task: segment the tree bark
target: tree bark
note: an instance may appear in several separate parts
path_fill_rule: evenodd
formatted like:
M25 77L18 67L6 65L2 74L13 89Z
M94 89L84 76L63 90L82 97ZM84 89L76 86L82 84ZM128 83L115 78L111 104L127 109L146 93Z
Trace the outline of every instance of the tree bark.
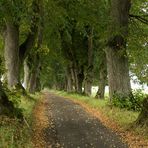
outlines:
M29 86L29 92L31 93L35 93L37 85L36 81L37 83L37 78L36 71L32 72L32 73L30 77Z
M28 63L28 59L26 58L24 62L24 88L27 89L28 87L29 80L30 76L30 71Z
M66 85L67 89L67 92L70 92L68 93L73 92L73 83L72 78L71 67L69 65L67 68L67 87Z
M4 37L5 45L4 49L5 51L4 55L5 59L5 66L7 71L6 72L7 76L7 80L9 89L11 89L16 86L19 82L19 27L16 25L7 21L6 22L6 28Z
M95 98L100 99L104 99L105 89L107 78L107 73L106 60L105 53L103 57L102 56L103 60L102 58L102 63L100 64L99 79L99 86L98 84L99 87L96 95Z
M83 66L78 66L80 65L76 64L74 66L74 73L75 85L75 89L76 93L82 94L82 86L84 78L84 70Z
M92 80L93 76L93 56L94 58L93 54L94 50L93 52L93 29L92 27L88 27L87 34L88 32L88 64L85 74L84 89L84 93L85 95L90 96L91 94L92 81L94 80Z
M89 67L88 67L85 73L84 87L84 94L88 96L92 95L91 94L92 81L93 75L93 67L91 66Z
M137 123L134 125L138 126L142 126L140 127L145 126L147 127L147 133L148 131L148 96L144 99L142 109L141 113L140 113L138 118L135 123Z
M113 98L114 95L119 95L123 97L127 97L131 94L131 90L129 73L128 58L126 52L126 41L128 33L128 22L130 5L130 0L111 0L111 20L109 30L110 35L109 33L108 47L106 51L107 63L108 70L109 88L109 92L110 98Z
M77 87L77 92L80 94L82 94L82 86L84 78L84 72L83 67L81 67L79 72L77 74L77 80L78 78L77 84L78 82Z
M39 77L40 73L40 62L38 56L35 57L35 63L37 64L33 65L32 69L30 73L30 79L29 80L28 89L30 93L36 93L34 92L38 90L39 92L40 88L40 81Z
M14 110L14 107L12 102L8 100L8 98L4 91L1 81L0 82L0 115L5 114L10 116L11 113L11 116Z

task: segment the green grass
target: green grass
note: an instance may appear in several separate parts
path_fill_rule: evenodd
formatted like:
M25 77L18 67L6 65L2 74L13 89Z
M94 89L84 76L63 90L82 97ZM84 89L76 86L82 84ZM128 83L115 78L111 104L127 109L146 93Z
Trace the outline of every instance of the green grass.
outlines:
M85 103L92 108L96 109L102 113L106 116L111 120L116 121L120 126L124 128L128 128L130 124L132 124L137 118L139 114L139 112L130 111L128 110L115 107L111 106L108 99L102 100L98 100L91 97L88 97L72 93L67 93L63 91L59 91L51 90L49 91L52 92L58 95L68 97Z
M25 121L20 121L19 119L15 118L11 118L4 116L0 116L0 148L31 148L32 146L31 137L32 131L31 127L32 119L32 111L34 106L40 95L38 94L34 94L36 95L31 95L31 97L16 95L21 97L17 99L21 100L20 101L18 105L19 108L22 109Z

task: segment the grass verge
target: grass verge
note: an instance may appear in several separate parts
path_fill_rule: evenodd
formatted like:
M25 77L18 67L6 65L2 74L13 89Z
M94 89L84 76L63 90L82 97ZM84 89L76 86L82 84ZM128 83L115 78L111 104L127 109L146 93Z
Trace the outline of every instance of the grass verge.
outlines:
M17 107L22 110L24 116L24 120L22 121L16 118L10 118L6 116L0 116L0 148L31 148L32 146L31 138L32 134L31 124L32 122L32 111L34 106L40 95L38 94L34 94L36 95L31 95L31 97L24 96L18 95L15 96L20 97L16 99L20 100L18 104L17 102Z

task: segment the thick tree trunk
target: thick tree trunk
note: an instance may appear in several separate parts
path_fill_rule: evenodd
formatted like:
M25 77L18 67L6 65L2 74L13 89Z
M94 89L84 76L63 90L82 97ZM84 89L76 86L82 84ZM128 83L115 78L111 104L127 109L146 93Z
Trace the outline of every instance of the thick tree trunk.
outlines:
M87 29L88 35L88 64L85 74L84 90L84 94L90 96L91 94L91 90L93 79L93 52L94 54L93 47L93 29L92 27L88 27L88 31Z
M106 51L107 63L108 70L109 90L110 91L109 93L111 99L114 95L119 95L122 97L127 97L131 94L131 90L129 73L128 58L126 52L126 40L128 32L128 23L130 4L130 0L111 0L111 22L109 30L110 35L109 33L108 47Z
M124 55L120 56L119 56L117 52L112 50L113 49L108 49L107 52L108 73L109 89L109 94L111 99L114 95L118 95L122 97L128 97L131 93L130 79L129 75L128 60Z
M6 22L6 28L4 37L5 43L5 48L4 46L5 54L4 53L5 61L5 65L7 72L6 70L8 85L8 87L11 89L16 86L19 82L19 30L18 26L9 22Z

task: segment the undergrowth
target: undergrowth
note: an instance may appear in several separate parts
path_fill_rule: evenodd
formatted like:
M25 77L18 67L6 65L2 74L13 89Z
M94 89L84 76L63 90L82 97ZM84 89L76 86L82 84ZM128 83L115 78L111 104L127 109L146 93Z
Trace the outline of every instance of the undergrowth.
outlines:
M30 148L32 147L31 136L32 131L31 127L32 119L32 111L35 104L39 97L39 94L37 94L29 96L25 95L21 95L21 93L17 92L10 93L10 92L6 95L9 95L10 100L15 104L16 109L16 113L17 115L17 111L22 113L23 115L23 119L13 118L7 116L1 115L0 118L0 148Z

